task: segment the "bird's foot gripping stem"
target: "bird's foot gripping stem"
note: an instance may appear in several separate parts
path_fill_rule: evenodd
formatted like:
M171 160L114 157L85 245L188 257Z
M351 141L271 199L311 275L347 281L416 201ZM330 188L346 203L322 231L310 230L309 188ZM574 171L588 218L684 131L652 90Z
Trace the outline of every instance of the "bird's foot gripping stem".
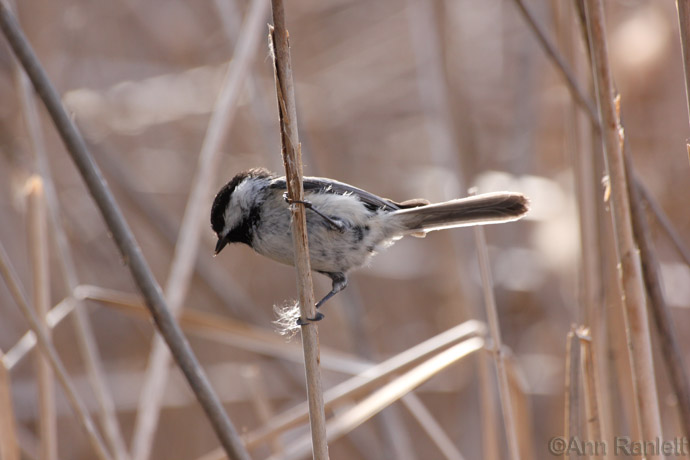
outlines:
M308 201L296 200L290 199L287 194L287 191L283 195L283 199L289 204L303 204L307 210L308 209L312 211L324 219L332 227L340 232L344 232L345 228L344 224L324 214L314 207L312 203Z
M341 291L347 286L348 282L346 275L343 273L319 272L331 278L332 282L332 290L316 303L315 308L318 309L328 300ZM297 321L298 326L303 326L313 322L319 321L324 318L324 314L317 311L313 318L305 318L304 320L300 317Z
M300 326L304 326L309 324L315 322L322 320L325 316L325 315L319 312L316 312L315 316L311 318L305 318L304 321L301 317L297 319L297 325Z

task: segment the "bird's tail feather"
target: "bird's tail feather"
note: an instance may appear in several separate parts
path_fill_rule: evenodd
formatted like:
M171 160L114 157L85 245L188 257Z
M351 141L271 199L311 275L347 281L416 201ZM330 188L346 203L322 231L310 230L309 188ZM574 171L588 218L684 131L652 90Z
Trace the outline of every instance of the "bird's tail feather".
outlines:
M495 192L458 199L445 202L396 211L393 214L402 225L405 233L422 233L449 228L509 222L522 218L527 212L529 208L529 201L523 194L509 192Z

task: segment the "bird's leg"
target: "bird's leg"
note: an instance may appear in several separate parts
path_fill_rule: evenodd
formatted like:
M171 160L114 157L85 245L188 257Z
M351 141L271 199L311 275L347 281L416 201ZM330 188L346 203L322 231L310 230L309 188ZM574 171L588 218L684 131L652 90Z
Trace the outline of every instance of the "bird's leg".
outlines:
M348 282L346 275L341 272L334 273L330 272L319 272L333 279L332 280L332 288L330 292L319 301L317 302L315 307L318 309L328 300L347 286ZM296 323L300 326L306 325L312 322L318 321L324 318L324 314L317 311L314 317L303 320L299 318Z
M341 222L339 222L324 214L315 208L312 203L308 201L294 200L289 198L286 191L283 195L284 200L289 204L293 204L298 203L302 204L308 209L314 212L321 217L327 222L335 229L341 232L344 232L346 226Z
M325 302L341 291L347 286L348 282L347 278L345 274L341 272L331 273L333 272L320 272L330 277L332 281L332 288L330 292L319 301L315 304L317 309L321 307Z

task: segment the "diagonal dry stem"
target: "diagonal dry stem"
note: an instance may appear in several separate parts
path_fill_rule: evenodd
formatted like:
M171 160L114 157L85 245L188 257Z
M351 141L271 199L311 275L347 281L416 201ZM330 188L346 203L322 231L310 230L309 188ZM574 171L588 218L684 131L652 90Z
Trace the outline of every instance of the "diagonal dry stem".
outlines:
M484 325L476 321L468 321L427 340L382 363L375 365L333 350L321 349L321 365L326 369L357 376L325 392L325 406L329 407L363 393L393 373L403 371L428 356L475 335L484 335ZM183 309L178 319L185 331L207 339L271 357L285 359L302 363L302 353L294 346L268 331L216 315ZM462 457L441 428L414 394L408 394L402 400L403 405L409 410L445 456L450 459ZM98 301L112 306L125 313L144 317L144 307L137 296L94 286L83 285L74 291L79 298ZM280 433L305 421L308 416L308 406L304 404L275 417L255 432L259 437L248 434L248 448L268 439L274 441ZM215 451L202 458L224 458L221 452ZM261 431L270 426L269 430Z
M445 331L394 356L380 363L368 366L365 370L357 372L353 377L327 390L324 395L325 407L329 409L366 394L376 386L389 379L395 374L409 370L410 368L452 346L475 337L484 337L486 328L484 324L474 320L470 320ZM253 448L264 442L271 440L288 430L298 426L306 421L309 415L307 402L287 410L273 417L270 422L245 435L245 441L248 448ZM202 458L206 459L223 459L222 452L215 451Z
M15 80L34 158L35 168L41 176L45 193L45 199L49 214L51 226L50 234L53 238L59 254L58 260L60 264L66 291L70 292L79 284L76 268L66 233L63 227L58 194L53 181L47 157L36 100L27 76L18 63L14 59ZM121 460L129 458L120 429L112 396L107 386L101 364L101 360L90 321L84 310L84 306L74 302L70 311L74 311L73 320L76 341L91 383L97 401L100 407L100 416L104 429L104 435L116 459Z
M134 168L128 167L118 156L115 152L109 151L102 143L99 147L102 154L96 153L103 169L110 181L117 185L128 205L137 210L151 225L154 231L174 246L176 242L179 228L178 218L160 206L160 202L146 194L136 193L139 187ZM258 315L254 305L242 286L234 280L230 272L204 252L197 252L195 272L206 284L211 291L233 312L244 318L265 319Z
M683 241L681 237L675 229L668 216L658 202L639 178L635 174L635 181L637 184L637 191L647 204L654 215L657 221L672 243L678 254L685 263L690 267L690 251Z
M15 55L19 60L45 105L57 130L99 209L125 262L144 297L160 333L164 336L180 367L211 423L218 438L230 457L234 459L247 459L248 455L240 442L235 429L224 410L207 377L193 353L190 346L169 311L160 289L123 215L103 177L92 157L81 134L63 106L60 98L11 11L4 2L0 2L0 26Z
M32 330L28 330L2 357L2 362L5 368L11 371L36 345L36 337ZM75 303L74 299L70 297L61 301L49 311L46 317L46 324L48 328L53 329L73 311Z
M384 386L350 408L332 418L327 424L327 431L328 441L331 442L343 436L357 427L388 406L413 390L417 387L453 364L472 353L482 349L484 342L481 337L474 337L457 344L430 358ZM304 437L291 443L280 458L286 460L295 460L307 457L309 453L309 440ZM277 457L268 457L273 460L277 460Z
M401 398L401 402L415 417L421 427L438 447L443 457L448 460L464 460L464 457L431 413L414 393L410 392Z
M350 379L327 390L324 397L328 408L368 391L377 384L394 373L403 371L423 359L460 341L465 340L475 335L481 336L484 332L484 324L471 320L446 331L380 363L355 376ZM271 422L246 435L245 440L248 446L252 446L299 424L306 420L308 413L306 404L301 404L273 418Z
M661 348L663 359L670 377L672 387L676 395L683 431L686 436L690 436L690 384L684 369L684 354L677 338L677 333L670 310L665 300L662 285L659 264L652 241L652 237L642 203L640 181L633 177L633 183L629 184L628 190L631 206L633 231L639 247L642 269L642 273L649 301L649 306L657 331L658 342ZM626 155L626 166L628 175L632 175L632 160Z
M542 27L536 20L534 16L525 4L523 0L513 0L520 10L544 50L560 71L574 100L584 109L593 120L597 121L598 119L595 106L591 102L584 91L580 87L565 60L558 51L557 47L550 41Z
M303 357L299 346L291 343L286 343L284 339L273 332L263 328L254 326L222 316L188 309L181 311L178 319L182 327L191 334L269 357L285 359L290 361L302 363ZM133 314L141 318L146 318L144 306L139 297L135 295L89 285L81 285L74 293L80 298L98 301L113 307L127 314ZM360 360L344 353L333 350L324 350L322 364L326 368L340 373L355 374L368 370L370 365Z

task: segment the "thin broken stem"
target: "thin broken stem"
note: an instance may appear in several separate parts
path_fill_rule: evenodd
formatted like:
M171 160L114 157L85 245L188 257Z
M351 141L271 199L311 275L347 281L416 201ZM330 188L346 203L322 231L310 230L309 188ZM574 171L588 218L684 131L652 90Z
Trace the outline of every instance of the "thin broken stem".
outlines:
M493 341L492 345L497 375L499 392L509 453L509 459L520 460L520 451L518 443L517 427L514 416L514 408L507 375L502 348L502 342L497 310L493 290L493 284L489 264L488 250L483 227L478 226L474 229L481 279L484 292L484 298L490 333Z
M581 327L577 329L576 333L580 346L580 370L583 382L586 422L587 420L587 439L596 442L603 441L600 421L598 395L596 389L594 373L592 339L587 328ZM601 458L606 453L596 450L589 458Z

